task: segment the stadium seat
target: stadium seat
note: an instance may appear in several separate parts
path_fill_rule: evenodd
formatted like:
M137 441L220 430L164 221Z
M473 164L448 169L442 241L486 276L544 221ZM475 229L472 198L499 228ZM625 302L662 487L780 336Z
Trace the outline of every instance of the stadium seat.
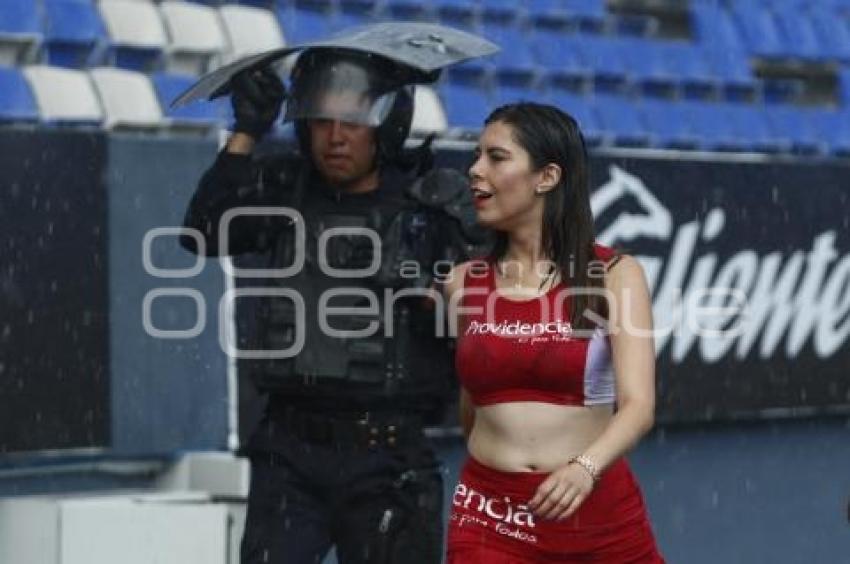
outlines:
M420 135L433 133L442 134L446 132L448 128L448 122L445 110L437 92L429 86L423 85L415 85L414 112L411 130L414 135Z
M492 107L489 89L485 76L473 69L469 69L462 65L448 69L447 79L440 89L441 97L443 101L450 128L457 128L476 131L480 130L485 119Z
M760 90L759 83L753 75L750 69L748 55L743 51L724 51L720 49L709 49L704 52L709 67L719 79L723 95L728 100L749 100L756 96Z
M698 137L700 149L712 151L746 151L750 149L750 143L740 138L726 111L723 104L693 100L681 101L681 106L684 118L687 122L691 124L692 132Z
M504 21L514 21L520 18L523 13L520 5L514 0L482 0L480 5L481 15L483 19L496 19Z
M619 146L647 146L650 142L650 135L635 104L632 100L620 96L597 94L594 98L594 103L603 133L603 137L607 144Z
M388 19L418 21L436 21L436 13L429 0L386 0L383 9L383 18Z
M110 58L117 67L135 70L147 71L158 65L168 41L164 27L158 11L154 4L142 1L124 0L110 0L98 4L100 12L107 29L110 40Z
M499 85L494 89L493 102L493 108L498 107L502 105L514 103L521 101L545 102L546 97L542 91L537 88L533 88L521 83L504 83Z
M365 4L351 3L341 5L335 16L333 24L335 30L343 30L354 26L363 25L372 22L376 17L376 10L374 6L370 4Z
M125 69L99 67L89 71L104 108L105 118L104 127L111 128L158 129L163 123L162 111L150 80L145 74Z
M661 95L672 96L678 86L679 76L669 69L662 42L640 38L623 38L622 40L626 46L622 52L628 63L629 79L643 95Z
M788 151L789 145L783 139L774 134L768 123L762 104L733 103L721 104L721 110L728 119L730 127L741 140L746 149L754 152L773 153Z
M713 2L707 3L694 1L691 5L691 22L696 42L708 49L727 50L737 52L744 50L744 44L739 30L729 12L721 7L721 3Z
M816 135L824 144L829 153L836 156L845 157L850 156L850 112L845 109L815 109L808 113L810 124Z
M92 63L92 58L106 40L106 31L99 14L92 3L87 0L44 0L45 32L44 44L47 62L51 65L73 68L82 68Z
M783 36L790 53L799 58L816 61L823 61L828 59L827 49L821 43L811 18L806 10L802 9L800 4L792 6L785 4L775 8L774 12L779 30Z
M248 55L278 48L285 46L285 41L276 17L271 11L247 6L231 5L226 5L218 8L230 43L230 50L226 53L225 62L229 62Z
M625 84L629 73L625 60L629 44L627 38L607 37L588 34L576 34L574 43L574 47L580 51L582 59L590 70L593 82L597 90L601 92L617 91Z
M657 148L670 149L691 150L698 147L699 139L692 131L686 118L680 103L672 100L664 100L653 98L642 98L638 110L641 114L649 137L650 145Z
M836 17L835 12L821 5L815 4L808 7L813 29L820 41L825 57L846 61L850 59L850 30L844 18Z
M41 121L48 124L93 126L102 124L103 119L103 111L97 94L88 74L84 71L50 66L27 66L23 71L34 92L38 107Z
M589 79L592 71L582 57L576 36L572 34L563 34L553 29L542 27L537 27L530 37L530 47L536 63L543 67L546 74L547 81L583 81Z
M477 3L473 0L434 0L434 8L436 11L439 22L445 25L467 31L471 33L479 33L477 22Z
M502 47L501 51L485 60L494 65L496 74L510 76L516 79L531 82L544 70L537 65L528 40L517 26L505 25L497 25L492 22L483 26L482 33L485 37Z
M220 98L214 101L197 101L178 108L172 108L171 103L174 99L191 86L196 80L195 76L170 73L155 73L150 77L167 124L173 128L180 129L196 130L205 132L225 126L229 102L227 98Z
M332 14L330 10L325 8L319 9L291 7L277 10L278 20L288 43L294 45L320 38L328 34L334 24L332 20Z
M659 52L664 68L677 80L680 96L686 98L702 98L712 96L720 91L721 81L717 74L710 66L706 55L701 47L694 46L692 43L679 41L665 41L660 47Z
M605 23L607 15L606 8L604 0L562 0L562 5L567 13L567 16L570 21L577 23L580 29L590 31L594 31L601 30Z
M162 3L159 8L170 39L167 52L169 71L174 73L201 74L218 65L223 52L228 48L227 39L217 12L214 8L193 3L172 1Z
M814 154L820 152L827 152L827 144L818 135L812 123L807 117L805 110L801 108L788 105L767 105L765 111L768 122L775 136L783 141L791 152L801 154Z
M587 145L592 147L600 144L603 138L603 133L600 122L593 104L586 98L564 89L554 88L549 91L549 101L570 115L577 121Z
M38 48L43 38L38 10L38 4L32 1L10 0L0 0L0 65L12 66L16 64L29 62L34 60Z
M745 45L749 52L756 56L767 58L784 58L794 55L793 46L786 45L785 40L778 26L774 14L764 6L751 2L732 3L732 14L739 29Z
M0 67L0 123L26 123L35 122L39 119L38 108L32 92L23 74L16 68L8 68Z

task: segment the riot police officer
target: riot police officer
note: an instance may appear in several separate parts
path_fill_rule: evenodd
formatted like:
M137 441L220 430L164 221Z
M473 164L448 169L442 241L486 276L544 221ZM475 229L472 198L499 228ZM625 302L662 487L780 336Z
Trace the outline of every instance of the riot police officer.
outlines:
M432 448L422 430L426 419L443 405L451 378L452 358L445 339L440 337L439 309L426 297L442 265L464 259L483 238L477 230L466 181L458 172L431 168L430 149L404 150L413 115L413 83L433 81L437 73L425 72L373 52L332 46L303 49L293 67L289 94L270 68L244 70L231 80L234 134L202 179L187 211L185 225L204 234L208 254L260 252L268 255L269 269L288 269L287 274L273 278L256 314L258 349L273 353L240 363L240 373L248 371L261 391L270 394L265 415L246 447L253 463L246 524L241 550L243 564L320 562L333 544L341 562L440 562L442 547L442 476ZM254 144L272 128L284 101L285 119L293 122L300 154L253 158ZM183 238L184 245L195 251L192 238ZM299 212L269 213L270 208ZM267 210L256 215L247 208Z

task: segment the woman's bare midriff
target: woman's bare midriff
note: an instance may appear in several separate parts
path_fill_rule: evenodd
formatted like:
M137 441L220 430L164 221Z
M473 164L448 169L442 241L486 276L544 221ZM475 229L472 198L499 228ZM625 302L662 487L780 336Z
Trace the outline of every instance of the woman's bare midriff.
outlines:
M613 404L594 406L568 406L537 402L510 402L477 407L475 411L475 422L468 441L468 448L472 457L485 465L499 470L511 472L537 471L548 472L568 462L570 458L583 452L604 430L613 414Z

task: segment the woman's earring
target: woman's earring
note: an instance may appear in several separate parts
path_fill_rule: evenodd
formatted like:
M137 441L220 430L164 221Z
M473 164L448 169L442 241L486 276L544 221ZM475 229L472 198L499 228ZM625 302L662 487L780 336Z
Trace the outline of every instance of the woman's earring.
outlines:
M543 192L543 186L538 185L534 190L536 194L542 194Z

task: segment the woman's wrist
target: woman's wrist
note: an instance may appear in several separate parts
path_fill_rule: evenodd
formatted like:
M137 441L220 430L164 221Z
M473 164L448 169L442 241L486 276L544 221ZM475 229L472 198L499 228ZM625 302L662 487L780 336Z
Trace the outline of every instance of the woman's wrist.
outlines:
M601 474L599 467L591 458L583 454L581 454L571 458L568 462L568 464L576 464L584 469L591 478L594 484L598 482Z

